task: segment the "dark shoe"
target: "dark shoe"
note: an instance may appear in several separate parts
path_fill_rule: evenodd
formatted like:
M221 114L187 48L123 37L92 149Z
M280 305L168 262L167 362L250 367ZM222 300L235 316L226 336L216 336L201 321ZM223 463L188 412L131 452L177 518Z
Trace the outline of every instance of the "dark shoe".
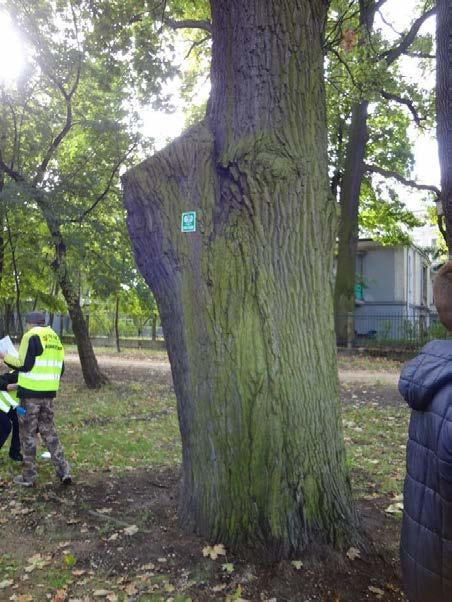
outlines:
M23 476L22 475L18 475L13 479L13 483L20 486L25 487L33 487L34 485L34 483L30 481L25 480Z
M66 475L62 477L61 478L61 482L64 486L68 486L72 484L72 479L70 475Z
M23 457L21 453L19 452L11 452L10 450L9 455L10 459L14 461L22 462L23 461Z

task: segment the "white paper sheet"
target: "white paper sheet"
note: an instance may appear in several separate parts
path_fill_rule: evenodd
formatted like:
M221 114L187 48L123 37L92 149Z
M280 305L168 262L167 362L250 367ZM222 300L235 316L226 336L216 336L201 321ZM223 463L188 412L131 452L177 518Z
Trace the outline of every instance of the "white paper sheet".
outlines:
M0 339L0 352L5 353L7 353L15 357L18 357L18 353L15 348L9 336L5 336L4 338Z

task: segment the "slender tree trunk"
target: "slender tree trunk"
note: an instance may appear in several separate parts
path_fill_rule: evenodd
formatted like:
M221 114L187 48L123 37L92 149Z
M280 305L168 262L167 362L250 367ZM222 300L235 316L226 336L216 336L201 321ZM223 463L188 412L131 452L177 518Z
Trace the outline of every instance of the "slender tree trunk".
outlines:
M361 184L364 173L364 163L367 140L367 125L368 101L353 104L346 157L340 193L340 219L334 301L336 337L339 344L350 345L353 339L354 331L353 322L349 318L354 316L355 302L355 288L356 258L359 233L359 201Z
M151 328L152 330L151 337L152 335L152 340L154 343L157 339L157 319L158 319L156 314L153 314L152 317L152 324Z
M119 321L119 295L116 296L115 310L114 325L115 339L117 352L119 353L121 352L120 345Z
M52 285L50 290L50 294L53 299L56 299L58 292L58 290L59 286L57 281L55 281ZM55 316L55 312L51 311L49 314L49 324L52 328L53 326Z
M9 304L8 301L5 305L5 333L7 334L11 334L18 335L18 334L15 328L13 307L10 302Z
M441 196L445 215L446 233L446 242L448 247L449 259L452 259L452 0L437 0L437 33L436 37L437 51L436 92L437 114L437 136L439 151L441 178Z
M212 91L206 120L124 177L125 202L128 212L128 224L138 264L158 302L175 385L183 449L183 477L180 507L182 522L212 540L231 546L250 545L261 548L271 557L285 557L299 552L314 540L346 546L352 538L354 522L341 427L332 307L332 264L335 235L335 204L330 194L327 173L327 153L322 41L326 4L323 0L283 0L274 3L257 0L211 0L213 37L212 60ZM181 212L195 210L198 221L196 233L180 232Z
M19 276L14 243L13 243L11 230L7 214L5 214L7 232L11 255L13 270L15 286L15 300L18 331L19 336L22 337L23 333L23 329L21 309L21 294Z
M58 224L55 224L52 219L46 216L47 222L54 241L55 249L55 259L52 265L58 280L59 285L66 302L79 355L83 375L86 385L90 388L98 388L107 383L108 379L100 370L98 364L91 342L88 329L80 303L79 296L70 276L66 261L66 247Z
M2 284L4 273L5 250L6 242L4 237L5 225L5 209L3 205L4 204L0 204L0 289ZM2 299L0 302L0 337L4 337L6 333L5 326L5 314L6 308ZM4 185L4 179L3 174L4 173L0 172L0 193L2 192Z

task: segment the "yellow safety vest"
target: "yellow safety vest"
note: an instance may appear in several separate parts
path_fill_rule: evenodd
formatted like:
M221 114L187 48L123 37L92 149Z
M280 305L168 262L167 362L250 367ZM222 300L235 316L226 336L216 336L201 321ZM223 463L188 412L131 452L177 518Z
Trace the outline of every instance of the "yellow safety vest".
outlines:
M5 391L0 391L0 411L7 413L12 409L10 408L16 408L18 405L16 392L14 391L9 392Z
M45 327L38 326L31 329L25 333L22 339L19 350L19 357L24 360L27 352L29 339L36 334L39 338L43 349L43 353L35 358L35 363L31 371L27 372L19 372L18 381L18 386L32 391L43 392L54 392L58 391L64 358L64 350L61 342L57 334L49 326Z

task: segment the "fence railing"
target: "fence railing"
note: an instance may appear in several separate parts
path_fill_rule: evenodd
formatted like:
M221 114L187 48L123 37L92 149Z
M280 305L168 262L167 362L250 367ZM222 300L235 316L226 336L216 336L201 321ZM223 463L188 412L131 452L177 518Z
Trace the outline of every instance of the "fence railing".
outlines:
M339 346L360 347L395 347L407 349L415 349L420 347L430 340L447 338L448 334L446 329L439 321L437 314L432 313L424 315L390 314L347 314L335 316L337 342Z
M141 316L137 316L126 314L119 314L117 322L118 332L120 339L136 338L150 339L154 337L162 338L162 330L159 322L154 320L153 315L146 319ZM92 338L101 337L114 339L116 336L115 317L113 312L101 312L85 313L85 319L88 327L89 333ZM17 313L13 313L6 318L0 313L0 336L7 334L15 338L19 337L25 328L24 318L26 311L22 312L22 321L20 322L17 317ZM47 313L47 320L48 322L60 336L73 335L72 324L70 317L66 314L60 314L58 313L52 314Z
M355 314L335 315L337 345L344 347L358 347L381 348L386 347L415 350L430 340L447 338L448 333L439 321L437 314L431 313L420 315L403 313L397 314L364 314L359 312ZM132 346L141 346L141 342L148 342L156 336L160 340L163 336L160 324L153 323L152 316L148 320L136 316L120 314L118 321L118 333L124 347L129 339ZM109 312L93 312L86 315L90 335L96 345L100 341L107 345L114 345L116 337L114 315ZM72 337L73 333L70 317L63 314L50 314L47 319L59 335ZM0 336L8 334L16 339L20 337L20 326L14 314L6 321L0 315Z

